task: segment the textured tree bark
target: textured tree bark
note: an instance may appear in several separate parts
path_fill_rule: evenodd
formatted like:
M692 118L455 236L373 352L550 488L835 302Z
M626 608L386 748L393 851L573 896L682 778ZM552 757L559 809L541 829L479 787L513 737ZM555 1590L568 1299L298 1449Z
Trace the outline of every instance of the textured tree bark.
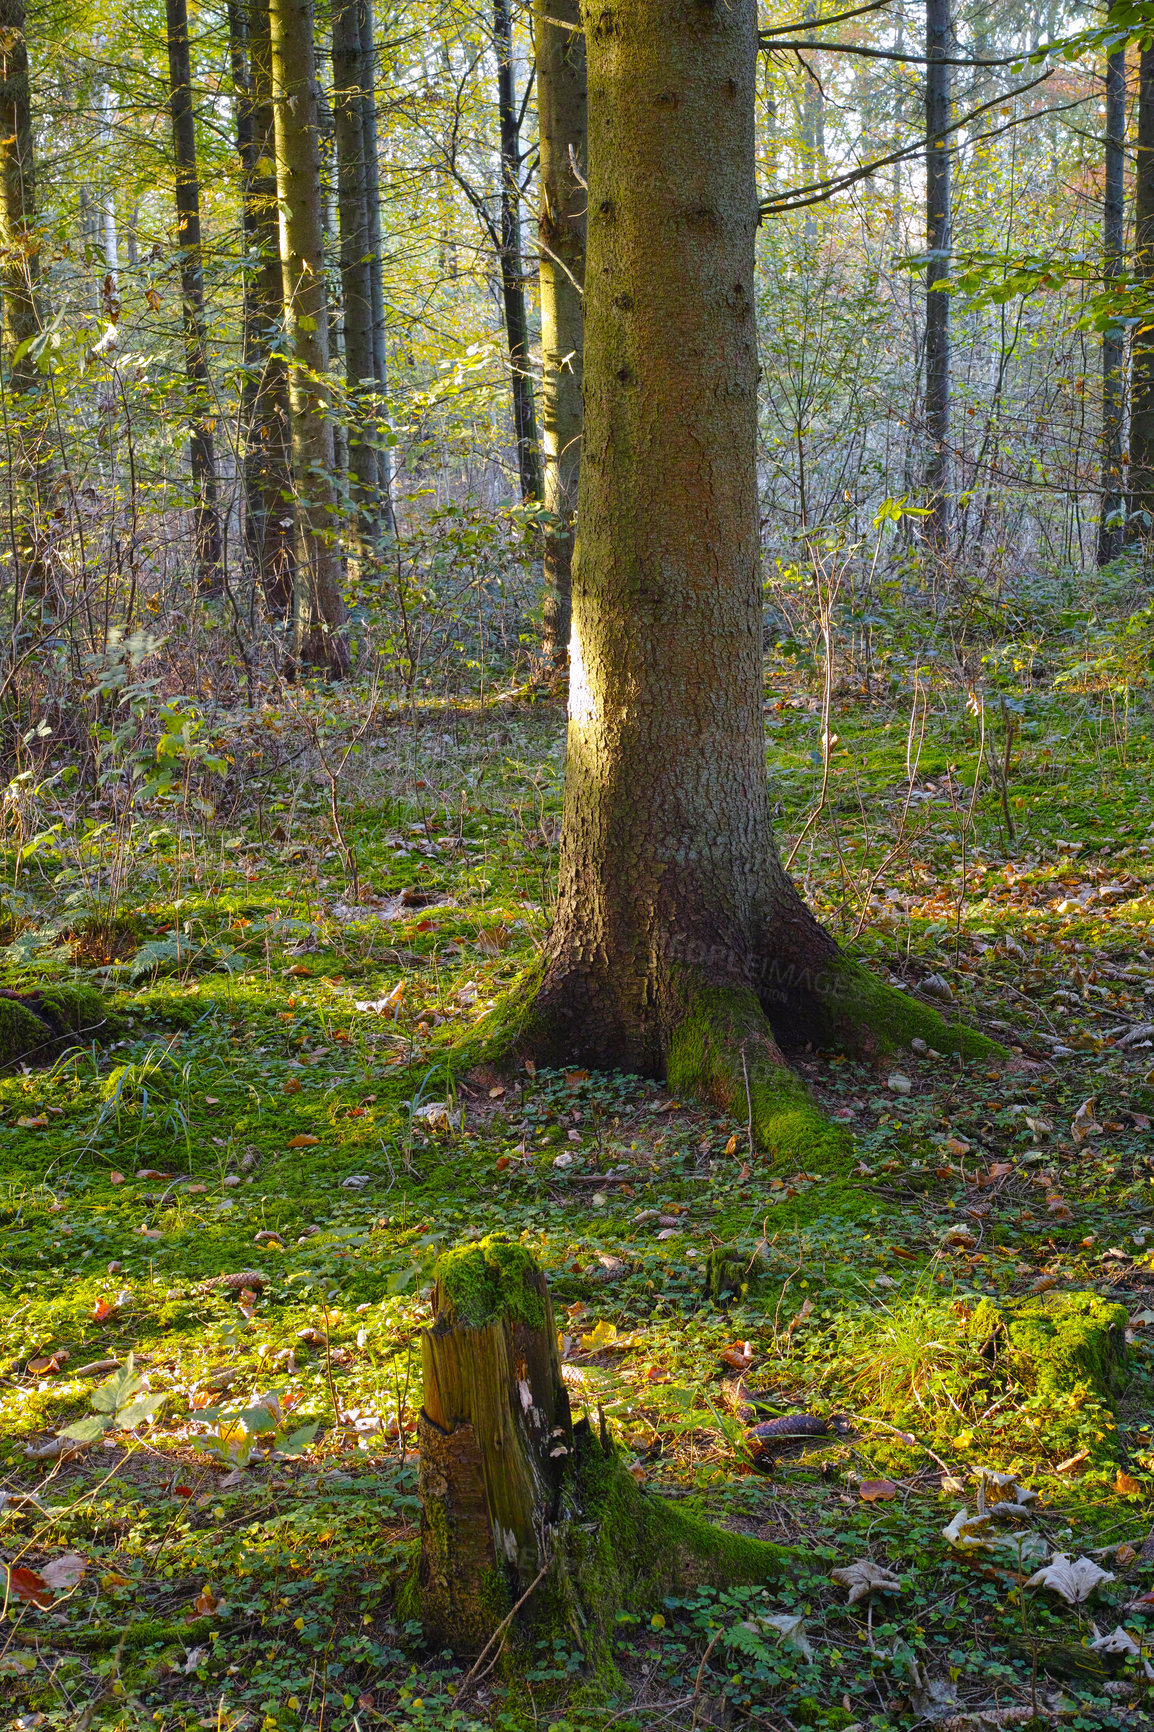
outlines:
M270 0L269 9L280 255L287 344L292 473L296 504L296 562L293 604L293 659L343 676L349 665L338 540L338 507L334 479L335 459L328 371L328 328L324 273L323 224L312 0Z
M175 169L175 198L178 224L186 370L190 394L190 460L194 497L194 537L198 582L204 592L213 592L221 586L222 541L218 511L218 486L212 425L214 420L205 323L199 180L197 166L187 6L185 0L166 0L169 94Z
M388 386L387 332L384 301L376 94L376 61L371 0L364 0L360 13L361 53L366 75L362 106L370 268L373 322L374 373L381 417L387 404ZM392 459L380 427L374 427L377 463L377 484L382 526L386 534L395 534L396 526L392 495Z
M551 520L543 545L544 577L542 659L546 668L563 668L567 660L571 612L571 571L582 425L583 298L587 188L582 184L587 162L587 105L585 41L578 0L536 0L535 17L540 166L539 261L543 377L541 393L544 503Z
M568 1398L562 1378L552 1308L543 1275L520 1245L485 1242L441 1259L433 1302L436 1321L422 1336L424 1402L419 1419L420 1493L423 1505L420 1576L423 1621L427 1638L460 1652L481 1648L502 1614L529 1588L547 1561L573 1437Z
M1125 540L1122 519L1124 504L1122 453L1124 344L1121 326L1108 329L1102 343L1102 493L1097 545L1097 564L1103 567L1118 556ZM1104 271L1108 281L1116 279L1121 272L1124 243L1124 202L1126 98L1125 48L1116 51L1107 58L1105 85L1106 104L1103 230Z
M45 428L41 407L40 375L30 348L41 328L39 247L36 225L35 168L24 0L0 0L0 298L2 302L2 352L10 395L7 417L13 443L13 530L19 617L26 601L40 597L43 587L43 571L39 548L39 517L49 469L43 447Z
M926 0L927 33L926 104L926 193L927 249L932 255L926 271L926 351L925 414L928 449L926 484L931 533L939 548L944 548L949 534L951 512L949 432L950 408L950 297L935 287L949 276L948 252L951 242L951 165L947 130L950 120L950 67L943 62L951 51L952 26L949 0Z
M344 314L345 370L350 409L349 464L351 487L361 536L370 547L380 536L382 524L378 455L374 435L363 423L373 412L377 388L373 262L369 206L369 135L364 110L372 84L372 63L365 60L362 42L364 0L337 0L332 12L332 48L342 295Z
M293 593L294 544L287 371L280 343L283 307L276 199L274 121L267 0L229 0L230 51L237 104L237 144L242 166L243 227L245 248L243 353L244 361L241 413L244 489L244 543L247 561L274 616L286 615Z
M662 1076L747 1113L762 1144L812 1157L814 1144L836 1138L784 1066L781 1047L826 1042L872 1051L922 1033L940 1050L964 1037L845 957L816 921L782 868L772 837L762 717L762 617L756 465L756 345L754 312L756 0L720 6L693 0L638 0L629 9L588 18L590 187L585 319L585 417L573 591L568 746L556 916L540 981L499 1013L517 1022L507 1041L516 1050Z
M1145 541L1154 536L1154 329L1141 327L1145 321L1133 330L1131 354L1131 407L1129 449L1130 456L1131 530ZM1154 45L1140 51L1136 168L1135 173L1135 245L1134 268L1136 277L1148 285L1154 278Z
M493 0L493 41L497 64L501 180L500 269L510 365L513 414L521 497L526 505L542 500L541 473L532 388L520 229L521 170L520 123L514 88L511 18L509 0Z

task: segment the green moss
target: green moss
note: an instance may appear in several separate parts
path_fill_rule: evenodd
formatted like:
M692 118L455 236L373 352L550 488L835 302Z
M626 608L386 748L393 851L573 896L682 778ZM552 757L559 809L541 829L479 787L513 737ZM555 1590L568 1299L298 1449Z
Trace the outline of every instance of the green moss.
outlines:
M1043 1295L1002 1313L1009 1344L1021 1374L1041 1397L1057 1400L1090 1392L1105 1402L1118 1393L1125 1380L1127 1364L1126 1330L1128 1315L1125 1307L1090 1292L1066 1292Z
M21 1062L49 1062L65 1046L106 1035L119 1029L121 1019L110 1011L101 993L87 985L60 984L49 988L23 993L20 998L0 997L0 1068L12 1067Z
M715 1246L710 1250L705 1269L703 1296L716 1304L724 1304L727 1300L734 1299L744 1302L758 1290L765 1272L765 1266L759 1254L749 1255L728 1246Z
M452 1047L446 1063L452 1075L462 1075L484 1064L505 1068L521 1053L539 1054L549 1046L548 1029L536 1003L545 968L543 957L538 957L524 970L510 988L496 999L492 1008L482 1016L472 1030Z
M845 1172L850 1162L853 1138L846 1128L832 1124L811 1100L803 1083L782 1061L759 1003L752 989L712 989L696 993L688 1015L673 1034L668 1061L668 1081L671 1092L705 1097L740 1120L752 1120L754 1144L795 1170Z
M801 1553L729 1532L639 1487L614 1452L600 1445L584 1421L574 1429L575 1467L567 1499L567 1526L563 1565L551 1595L551 1616L560 1633L579 1628L591 1679L587 1695L616 1681L611 1640L619 1611L647 1614L659 1610L665 1597L708 1585L719 1587L774 1581L796 1568Z
M0 1067L8 1068L30 1058L48 1057L55 1045L51 1032L40 1018L22 1004L10 998L0 998Z
M1004 1057L1006 1049L963 1024L949 1024L938 1012L878 979L868 968L851 956L839 952L815 984L815 995L826 1017L820 1036L822 1044L871 1057L882 1057L905 1049L918 1036L938 1051L956 1053L965 1058Z
M507 1315L531 1328L542 1328L546 1319L539 1272L531 1255L523 1246L492 1234L476 1243L444 1253L435 1264L434 1278L450 1302L456 1319L469 1327L480 1328L501 1315Z

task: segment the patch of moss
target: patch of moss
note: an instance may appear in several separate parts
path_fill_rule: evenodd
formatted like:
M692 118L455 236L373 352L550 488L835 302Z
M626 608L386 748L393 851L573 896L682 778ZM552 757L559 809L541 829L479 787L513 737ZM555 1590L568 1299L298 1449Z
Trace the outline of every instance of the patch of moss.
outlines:
M0 996L0 1067L9 1068L29 1059L48 1057L55 1044L53 1037L45 1022L23 1004L12 998Z
M1042 1295L1003 1313L1007 1337L1022 1374L1042 1397L1061 1398L1089 1391L1105 1401L1117 1394L1125 1382L1128 1356L1125 1335L1129 1315L1125 1307L1091 1292L1067 1292Z
M22 1062L48 1062L63 1046L104 1036L119 1029L121 1020L108 1006L102 994L90 986L63 982L49 988L0 995L0 1067L7 1068Z
M500 995L471 1031L451 1048L446 1062L452 1075L463 1075L484 1064L506 1069L520 1053L545 1049L549 1045L544 1019L535 1005L546 965L542 956L529 964L509 989Z
M479 1242L444 1253L436 1262L433 1278L451 1304L456 1320L478 1329L504 1314L532 1328L541 1328L546 1320L538 1267L527 1249L498 1235L490 1235Z
M702 1096L741 1120L751 1120L755 1144L795 1170L844 1172L850 1163L853 1136L843 1127L832 1124L812 1101L803 1083L783 1062L754 991L747 989L708 989L695 994L688 1014L673 1035L668 1062L668 1082L672 1093Z
M575 1465L567 1502L568 1520L561 1576L554 1587L552 1614L559 1627L581 1629L593 1695L617 1680L612 1655L612 1634L619 1611L654 1613L668 1595L689 1592L701 1586L720 1587L773 1581L796 1569L801 1553L727 1531L637 1485L615 1452L595 1438L584 1420L574 1428Z

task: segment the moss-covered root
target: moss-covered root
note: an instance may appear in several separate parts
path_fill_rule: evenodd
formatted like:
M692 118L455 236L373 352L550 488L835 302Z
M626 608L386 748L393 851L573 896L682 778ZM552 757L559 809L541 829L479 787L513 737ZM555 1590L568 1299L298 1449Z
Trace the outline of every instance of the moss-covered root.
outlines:
M47 1062L58 1054L62 1046L97 1037L107 1032L112 1020L100 992L82 985L59 985L51 988L20 993L8 990L0 992L0 1068L10 1068L22 1062L32 1064Z
M588 1677L595 1680L613 1674L612 1641L618 1612L652 1614L661 1610L663 1598L705 1586L724 1587L742 1584L769 1583L796 1572L800 1552L728 1532L638 1486L606 1439L599 1442L584 1420L574 1428L575 1457L558 1571L549 1590L548 1618L581 1632Z
M498 997L493 1006L466 1036L454 1044L445 1060L451 1075L463 1076L482 1066L509 1070L520 1056L537 1055L553 1045L537 1001L544 973L544 960L539 958L524 970L509 989Z
M838 951L812 983L812 1001L815 1013L814 1044L848 1052L873 1060L898 1053L918 1037L940 1053L956 1053L965 1058L1001 1058L1007 1056L1003 1047L963 1024L949 1023L936 1011L908 994L879 980L868 968L851 956Z
M807 1171L847 1171L853 1142L849 1130L831 1123L811 1100L803 1083L786 1065L766 1018L752 989L704 989L695 996L688 1014L673 1034L668 1061L668 1083L672 1093L702 1096L751 1126L754 1145L796 1169Z

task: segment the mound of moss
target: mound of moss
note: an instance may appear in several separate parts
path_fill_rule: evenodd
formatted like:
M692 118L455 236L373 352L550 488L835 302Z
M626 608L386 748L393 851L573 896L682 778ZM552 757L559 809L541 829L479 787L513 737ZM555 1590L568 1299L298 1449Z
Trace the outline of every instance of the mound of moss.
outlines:
M101 993L88 985L64 984L28 991L0 990L0 1068L9 1069L21 1064L48 1063L68 1046L106 1037L120 1027L120 1019L110 1011Z

